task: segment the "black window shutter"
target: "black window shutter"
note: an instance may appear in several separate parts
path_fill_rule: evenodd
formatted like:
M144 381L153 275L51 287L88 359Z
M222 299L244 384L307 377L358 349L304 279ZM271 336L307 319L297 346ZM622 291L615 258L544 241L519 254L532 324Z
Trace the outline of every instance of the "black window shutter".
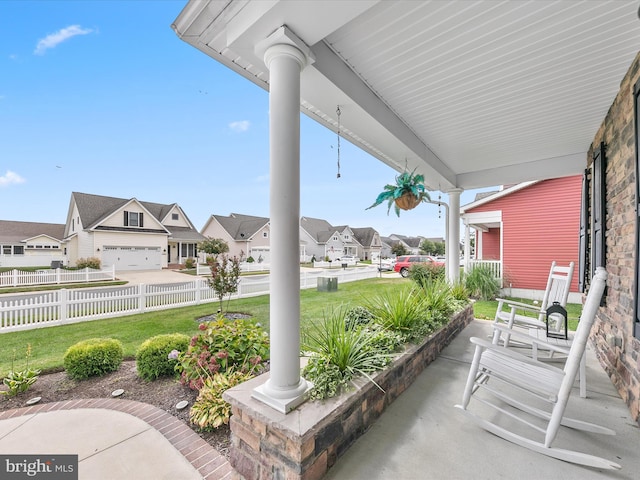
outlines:
M600 146L594 153L593 159L592 194L592 234L591 239L592 243L591 256L591 276L595 275L596 267L601 266L606 266L606 254L605 250L606 244L605 240L606 230L605 226L606 222L606 182L605 171L606 167L605 154L605 146L602 142Z
M143 212L139 213L139 227L142 228L143 226L143 213L141 213Z
M585 291L585 287L588 280L586 277L587 273L588 238L588 234L589 196L589 189L588 170L585 170L582 181L582 193L580 219L579 242L579 271L578 275L579 291L583 294Z
M129 216L127 211L124 211L124 226L128 226L129 224L128 219L129 221Z

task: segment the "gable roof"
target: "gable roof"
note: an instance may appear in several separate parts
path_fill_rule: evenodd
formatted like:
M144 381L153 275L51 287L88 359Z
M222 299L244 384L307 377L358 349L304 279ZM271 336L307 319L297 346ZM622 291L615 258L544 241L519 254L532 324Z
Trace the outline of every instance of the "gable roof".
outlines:
M176 203L168 204L163 204L152 202L140 201L135 198L127 199L76 192L72 192L72 201L76 204L81 221L85 229L90 229L95 227L119 209L132 202L138 202L159 224L166 218L170 211L176 207L180 209L186 220L191 227L163 226L165 230L169 232L172 238L180 240L191 240L200 241L204 239L193 227L193 225L185 213ZM148 231L148 229L140 229L137 231Z
M245 241L249 240L258 232L267 225L269 224L269 218L232 213L229 216L213 215L212 216L227 232L235 241Z
M511 194L518 191L528 187L539 182L540 181L529 181L510 186L499 191L489 192L491 194L483 196L479 198L476 195L476 199L472 202L461 207L460 210L461 215L467 211L495 200Z
M301 217L300 226L313 238L320 244L325 243L331 238L334 233L339 233L339 227L335 227L325 220L308 217Z
M59 224L32 222L10 221L0 220L0 243L11 243L15 244L23 242L28 239L42 235L45 235L60 241L64 238L64 234L65 224Z
M352 233L353 231L354 236L359 243L364 246L371 246L375 235L377 231L371 227L364 227L362 228L352 228Z

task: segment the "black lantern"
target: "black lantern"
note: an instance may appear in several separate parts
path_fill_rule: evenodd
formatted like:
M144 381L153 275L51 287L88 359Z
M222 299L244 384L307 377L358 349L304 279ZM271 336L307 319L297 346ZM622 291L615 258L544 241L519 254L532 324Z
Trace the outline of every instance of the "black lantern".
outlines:
M558 302L554 302L546 311L546 331L547 337L551 338L568 339L568 321L567 310Z

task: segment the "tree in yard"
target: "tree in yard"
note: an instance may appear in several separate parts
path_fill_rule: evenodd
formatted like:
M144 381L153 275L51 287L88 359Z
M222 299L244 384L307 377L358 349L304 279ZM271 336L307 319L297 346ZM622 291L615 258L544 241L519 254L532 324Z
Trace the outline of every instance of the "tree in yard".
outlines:
M391 251L393 255L399 256L408 254L407 250L403 244L399 242L395 242L391 247Z
M229 247L226 241L222 239L209 237L203 241L198 244L198 249L214 257L214 261L217 259L218 255L229 252Z
M228 296L228 303L232 294L237 292L240 279L240 264L243 260L245 252L241 252L240 257L234 256L230 258L226 253L218 254L209 264L211 274L211 278L207 278L208 286L212 288L220 303L219 310L221 314L223 310L223 301L225 296Z

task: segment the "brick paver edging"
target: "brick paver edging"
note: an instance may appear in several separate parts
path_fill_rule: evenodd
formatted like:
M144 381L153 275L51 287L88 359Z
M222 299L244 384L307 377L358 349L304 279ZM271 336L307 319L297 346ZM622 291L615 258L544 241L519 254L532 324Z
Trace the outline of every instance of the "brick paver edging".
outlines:
M206 480L231 480L234 471L226 458L217 451L182 421L170 414L152 405L131 400L106 398L104 399L84 399L47 403L8 410L0 412L0 420L26 415L61 410L66 410L84 408L109 409L122 412L136 417L144 421L163 435L192 465Z

